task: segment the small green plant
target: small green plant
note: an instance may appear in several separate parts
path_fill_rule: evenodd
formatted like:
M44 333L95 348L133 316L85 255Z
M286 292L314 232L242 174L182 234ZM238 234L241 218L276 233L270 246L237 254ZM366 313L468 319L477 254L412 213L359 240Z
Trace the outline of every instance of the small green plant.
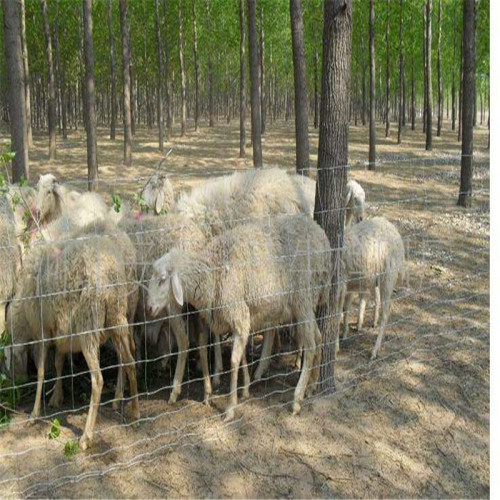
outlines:
M19 186L22 187L26 186L28 184L27 180L24 175L22 175L20 180L19 181Z
M0 429L4 429L10 423L12 410L15 408L16 404L20 401L21 397L19 389L14 382L4 374L0 372ZM9 335L4 332L2 336L2 342L4 342L4 338Z
M51 428L48 435L49 439L57 439L59 436L61 432L61 425L59 419L55 418L52 423Z
M148 208L146 204L144 199L141 194L137 193L135 193L134 196L134 202L135 206L137 206L140 211L148 211Z
M119 195L114 194L113 193L112 198L113 207L116 213L119 213L121 209L122 204L121 199Z
M77 454L79 450L79 446L78 441L69 439L65 444L64 451L64 455L67 457L71 457Z
M0 173L0 193L3 194L7 193L9 189L7 182L6 182L4 177L3 174Z

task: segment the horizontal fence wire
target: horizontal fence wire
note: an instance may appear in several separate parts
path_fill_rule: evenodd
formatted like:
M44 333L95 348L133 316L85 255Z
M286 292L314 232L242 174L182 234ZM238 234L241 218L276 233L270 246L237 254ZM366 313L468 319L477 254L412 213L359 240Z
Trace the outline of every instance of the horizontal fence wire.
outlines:
M194 310L162 310L156 318L148 314L148 291L160 279L150 273L155 260L146 258L156 238L168 237L169 227L140 227L141 216L129 238L136 243L137 259L125 265L138 268L133 280L124 275L108 282L101 276L93 283L71 283L72 271L58 254L69 243L79 246L116 242L122 230L101 233L97 229L62 241L50 241L50 234L42 234L22 258L39 251L41 256L35 275L52 259L56 278L66 284L62 289L45 289L38 281L35 293L17 294L8 300L8 307L24 307L37 311L42 329L35 337L24 331L14 331L12 322L6 326L10 339L0 350L1 361L17 352L26 352L28 376L21 379L12 369L3 375L0 391L0 410L6 415L0 435L0 483L5 496L51 496L58 488L148 463L173 450L194 449L201 442L214 441L225 428L239 428L269 411L290 412L300 371L294 365L317 351L314 347L302 347L297 341L302 333L325 323L339 328L340 350L334 362L335 393L326 390L326 383L304 397L302 413L321 398L340 399L367 382L394 377L404 364L423 359L432 368L434 356L463 346L470 352L484 352L488 347L489 329L487 315L489 239L489 158L475 159L476 175L473 196L478 206L469 212L485 226L484 231L469 237L462 230L464 213L455 212L446 198L447 191L424 183L447 182L454 190L460 168L460 155L444 155L440 157L395 157L377 162L377 168L410 185L402 191L372 180L365 184L360 174L368 167L368 162L327 167L331 169L347 168L366 189L368 215L384 215L399 228L405 247L405 279L400 280L390 298L391 311L378 357L369 359L379 329L371 326L376 307L373 293L368 295L363 329L356 329L358 306L352 307L349 315L337 309L309 319L296 319L290 313L268 319L252 329L246 348L250 397L238 399L235 418L230 423L223 420L228 401L232 339L231 327L220 338L210 329L207 345L212 384L218 348L222 353L221 385L210 397L211 409L200 414L204 398L204 378L198 363L202 350L196 337L198 317L213 323L250 303L256 314L269 303L291 304L298 297L308 297L322 292L331 297L341 287L357 295L361 292L358 276L336 275L327 284L315 285L306 281L324 270L311 265L311 259L342 257L342 247L325 250L301 246L293 252L259 258L239 258L233 268L216 260L203 266L204 281L263 267L290 266L288 273L303 285L285 289L273 283L272 292L265 292L265 283L241 299L217 303ZM106 343L101 342L99 364L105 383L93 439L97 445L68 457L63 454L61 440L47 437L56 420L62 422L64 437L76 441L82 434L86 414L92 410L88 395L94 372L71 346L91 336L113 337L119 325L110 324L74 330L71 319L68 331L44 331L43 315L54 301L64 300L70 309L84 293L94 297L119 296L126 301L136 293L139 301L136 317L128 318L128 331L135 331L136 356L128 363ZM56 375L52 354L45 362L41 412L33 439L22 439L29 420L36 387L36 360L40 351L70 341L63 375ZM139 405L146 408L135 422L130 418L131 394L126 390L124 398L115 399L114 390L121 368L135 368L139 382ZM154 169L134 178L99 179L100 191L117 194L121 186L145 183ZM267 215L260 217L251 216L222 221L229 227L252 225L271 231L279 217ZM176 386L174 374L180 354L185 353L187 359L178 402L170 404L167 399ZM459 236L433 231L433 217L458 217L455 228ZM52 408L47 404L57 382L61 382L66 398L61 408ZM178 348L172 325L179 321L186 327L187 349ZM377 287L394 274L394 269L377 270ZM198 219L195 224L205 235L213 232L212 222ZM107 314L104 303L96 302L87 315ZM87 179L72 178L66 186L87 186ZM1 249L17 249L18 241L0 241ZM269 363L258 381L253 376L262 361ZM171 176L177 181L200 177L201 173ZM335 349L335 341L323 339L319 349ZM270 353L264 358L265 341L274 335ZM323 370L323 361L315 358L312 370ZM76 431L68 430L68 421L77 417ZM223 170L210 173L210 177L231 173ZM213 430L212 438L201 430L208 426ZM175 225L174 213L164 219ZM407 188L420 183L412 192ZM168 171L168 161L161 168Z

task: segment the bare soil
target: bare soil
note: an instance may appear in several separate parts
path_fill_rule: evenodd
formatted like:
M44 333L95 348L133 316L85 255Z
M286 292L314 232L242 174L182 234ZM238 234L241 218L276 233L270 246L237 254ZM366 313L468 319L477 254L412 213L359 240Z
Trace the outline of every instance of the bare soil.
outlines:
M370 327L373 311L370 306L363 331L357 333L352 316L351 335L342 344L336 367L336 393L312 397L299 416L292 416L289 408L296 379L291 355L274 357L268 379L251 385L251 399L241 405L236 422L224 424L220 416L225 404L226 379L211 408L201 404L202 384L193 361L189 366L189 379L178 404L168 405L170 373L151 369L142 388L140 424L129 426L125 415L115 413L107 403L101 406L94 447L69 458L62 453L67 439L79 439L87 413L80 409L90 388L86 378L80 386L65 383L66 405L61 415L62 435L54 441L48 438L53 412L47 407L45 420L31 427L27 423L32 397L19 408L8 428L0 432L0 496L83 497L447 497L485 498L489 496L489 164L486 129L479 125L475 133L476 161L473 208L466 210L456 207L459 182L459 144L446 121L442 138L434 138L434 152L425 152L420 122L416 132L406 129L402 146L392 137L386 140L380 127L378 155L383 162L375 172L367 172L362 164L367 158L368 128L351 126L350 149L351 175L365 187L370 215L384 215L396 224L409 244L410 285L399 288L394 297L390 322L378 360L368 361L377 331ZM238 124L233 122L178 138L178 130L168 145L174 149L165 166L177 191L215 175L251 167L251 145L244 160L238 158ZM99 129L100 191L131 198L163 157L158 151L155 131L140 128L133 141L133 168L122 167L122 139L111 142L104 128ZM80 130L64 141L58 139L58 159L49 165L47 137L37 134L31 157L32 179L49 170L75 186L85 187L86 169L85 139ZM292 122L269 124L263 143L265 164L294 168L294 134ZM115 375L105 374L108 397L112 391ZM317 131L311 130L311 152L317 149Z

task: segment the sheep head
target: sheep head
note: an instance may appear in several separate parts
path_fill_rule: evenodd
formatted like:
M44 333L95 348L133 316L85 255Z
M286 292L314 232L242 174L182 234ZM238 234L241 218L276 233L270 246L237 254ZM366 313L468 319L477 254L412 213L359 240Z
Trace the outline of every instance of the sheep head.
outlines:
M148 211L153 209L158 216L163 210L165 201L165 183L167 182L167 178L164 174L154 173L150 178L142 190L141 195L144 204L143 205Z
M36 216L39 222L49 222L59 216L62 210L63 195L61 186L53 174L42 174L39 179L37 184L36 209Z
M349 180L347 185L346 208L348 212L347 220L349 221L354 220L354 222L358 223L364 220L365 216L365 193L362 187L355 180Z

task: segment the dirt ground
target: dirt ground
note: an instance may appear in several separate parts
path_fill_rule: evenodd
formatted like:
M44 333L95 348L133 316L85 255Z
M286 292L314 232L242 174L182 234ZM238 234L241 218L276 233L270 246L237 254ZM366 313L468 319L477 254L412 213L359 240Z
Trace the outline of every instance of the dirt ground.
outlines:
M489 154L486 150L487 129L479 125L475 134L476 161L473 208L466 211L455 206L459 180L459 144L446 121L443 138L434 138L434 152L425 152L420 122L416 132L406 129L402 145L396 145L395 131L387 141L379 128L378 158L384 162L375 172L366 172L368 130L364 127L351 127L350 148L351 175L361 182L366 191L369 215L382 214L395 223L409 244L410 285L399 288L394 297L390 322L378 360L368 361L376 333L370 325L374 311L370 306L363 331L357 333L352 315L351 335L343 343L335 368L336 393L312 397L299 416L292 416L289 408L298 374L292 370L291 356L275 356L268 379L251 385L251 398L240 406L236 422L224 424L220 415L225 403L224 389L210 408L201 403L202 384L193 362L189 366L189 376L178 404L167 405L170 373L151 372L141 399L141 422L133 427L106 403L100 409L94 447L68 458L63 452L66 440L80 437L87 411L71 411L81 406L70 385L65 385L67 406L61 416L62 434L56 441L47 438L53 416L47 407L45 421L30 427L26 422L32 400L19 408L8 428L0 432L0 496L59 497L446 497L489 497ZM177 191L211 176L251 166L251 149L248 143L246 159L238 159L238 124L234 122L190 132L186 138L173 137L168 146L174 149L165 166ZM130 198L161 159L154 130L139 129L134 140L133 168L123 168L121 136L113 144L101 128L99 141L100 190ZM72 133L67 141L58 140L58 159L52 164L47 164L47 138L37 134L31 157L32 179L42 172L51 172L83 188L86 174L85 138L80 131ZM294 169L293 121L269 124L263 143L264 163ZM317 131L311 130L311 168L316 162ZM105 376L109 393L114 378Z

